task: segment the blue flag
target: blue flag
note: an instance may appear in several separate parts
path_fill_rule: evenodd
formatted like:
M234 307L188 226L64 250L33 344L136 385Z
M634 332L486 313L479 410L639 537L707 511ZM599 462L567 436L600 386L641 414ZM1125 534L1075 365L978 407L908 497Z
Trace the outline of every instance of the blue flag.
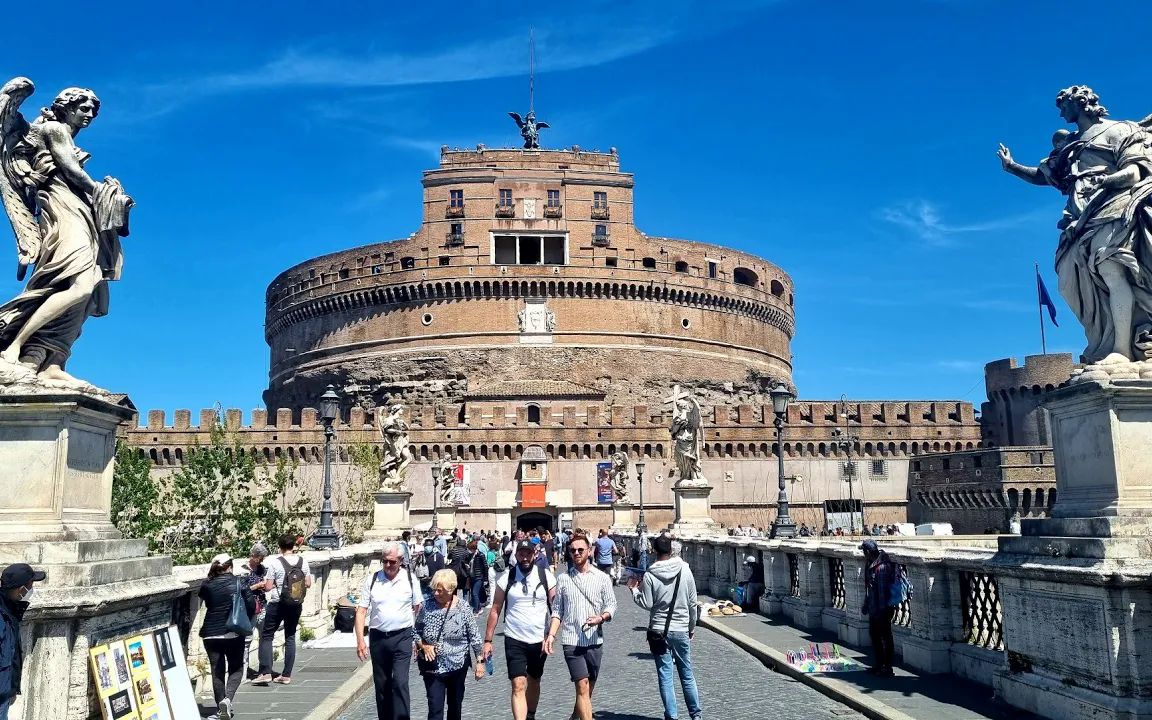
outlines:
M1048 292L1040 274L1037 270L1036 276L1037 284L1038 300L1040 307L1046 307L1053 325L1058 327L1058 323L1056 319L1056 307Z

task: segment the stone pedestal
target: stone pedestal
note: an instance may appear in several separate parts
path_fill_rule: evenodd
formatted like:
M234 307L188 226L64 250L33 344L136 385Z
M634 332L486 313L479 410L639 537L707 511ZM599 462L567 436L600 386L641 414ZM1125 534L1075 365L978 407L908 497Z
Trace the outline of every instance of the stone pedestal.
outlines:
M675 515L674 530L678 533L688 533L705 534L718 532L720 525L710 517L710 494L713 489L709 484L699 485L678 485L673 488L675 503Z
M617 503L612 505L613 515L613 521L609 531L614 534L622 534L635 532L636 528L636 522L633 505L626 503Z
M1024 519L1020 537L1001 537L997 554L987 565L995 576L1002 608L1008 667L993 676L995 693L1011 704L1049 718L1102 719L1152 718L1152 667L1141 659L1152 656L1152 596L1145 590L1152 563L1152 380L1117 380L1104 384L1085 382L1056 391L1045 405L1051 417L1058 496L1050 519Z
M434 521L434 527L444 530L450 530L455 529L456 525L456 508L455 505L446 507L438 507L435 512Z
M94 396L77 392L0 396L0 466L19 487L0 494L0 543L43 541L65 541L113 539L121 537L110 521L111 496L116 426L133 415L130 410Z
M365 533L365 539L399 538L404 531L411 529L410 516L410 501L413 493L405 491L398 492L390 491L382 491L375 493L372 528Z

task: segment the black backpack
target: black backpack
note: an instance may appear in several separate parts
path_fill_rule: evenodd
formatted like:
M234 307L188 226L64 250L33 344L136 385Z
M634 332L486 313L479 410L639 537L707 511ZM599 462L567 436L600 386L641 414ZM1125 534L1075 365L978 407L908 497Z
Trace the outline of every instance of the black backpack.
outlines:
M307 593L306 576L302 569L303 559L294 565L289 564L282 555L279 559L285 570L285 576L279 600L282 605L301 606Z
M536 569L538 573L540 585L544 588L544 592L547 605L548 617L550 620L552 612L552 603L551 599L548 595L550 589L547 583L547 576L545 568L539 565L535 565ZM508 594L515 583L515 578L517 566L513 566L509 568L508 577L505 588L505 595L503 605L503 614L505 622L508 609Z

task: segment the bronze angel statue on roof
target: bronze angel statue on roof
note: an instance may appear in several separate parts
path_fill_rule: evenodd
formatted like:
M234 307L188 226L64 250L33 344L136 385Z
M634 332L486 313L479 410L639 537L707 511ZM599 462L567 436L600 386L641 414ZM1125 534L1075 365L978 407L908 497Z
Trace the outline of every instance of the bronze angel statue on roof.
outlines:
M90 156L75 145L75 137L97 117L101 102L91 90L74 87L65 89L30 123L20 114L20 106L36 89L31 81L20 76L0 87L0 195L15 234L18 258L17 280L23 280L29 267L33 268L24 291L0 307L0 368L20 367L39 374L40 379L80 384L63 370L86 317L106 315L108 308L108 282L119 279L122 262L120 238L129 234L128 215L134 203L114 177L95 181L83 168Z
M515 112L509 112L510 117L512 117L516 123L524 140L524 149L539 149L539 130L549 128L549 124L545 122L537 122L534 112L530 110L525 118L521 118L519 114Z

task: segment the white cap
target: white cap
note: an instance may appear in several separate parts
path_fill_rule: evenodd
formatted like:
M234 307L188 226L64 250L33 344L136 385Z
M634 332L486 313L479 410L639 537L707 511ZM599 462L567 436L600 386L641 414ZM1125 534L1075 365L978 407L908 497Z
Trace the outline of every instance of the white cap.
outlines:
M221 553L212 558L212 564L218 564L222 566L226 564L231 563L233 559L232 556L226 553Z
M749 564L757 562L757 560L755 556L749 555L745 557L745 564Z

